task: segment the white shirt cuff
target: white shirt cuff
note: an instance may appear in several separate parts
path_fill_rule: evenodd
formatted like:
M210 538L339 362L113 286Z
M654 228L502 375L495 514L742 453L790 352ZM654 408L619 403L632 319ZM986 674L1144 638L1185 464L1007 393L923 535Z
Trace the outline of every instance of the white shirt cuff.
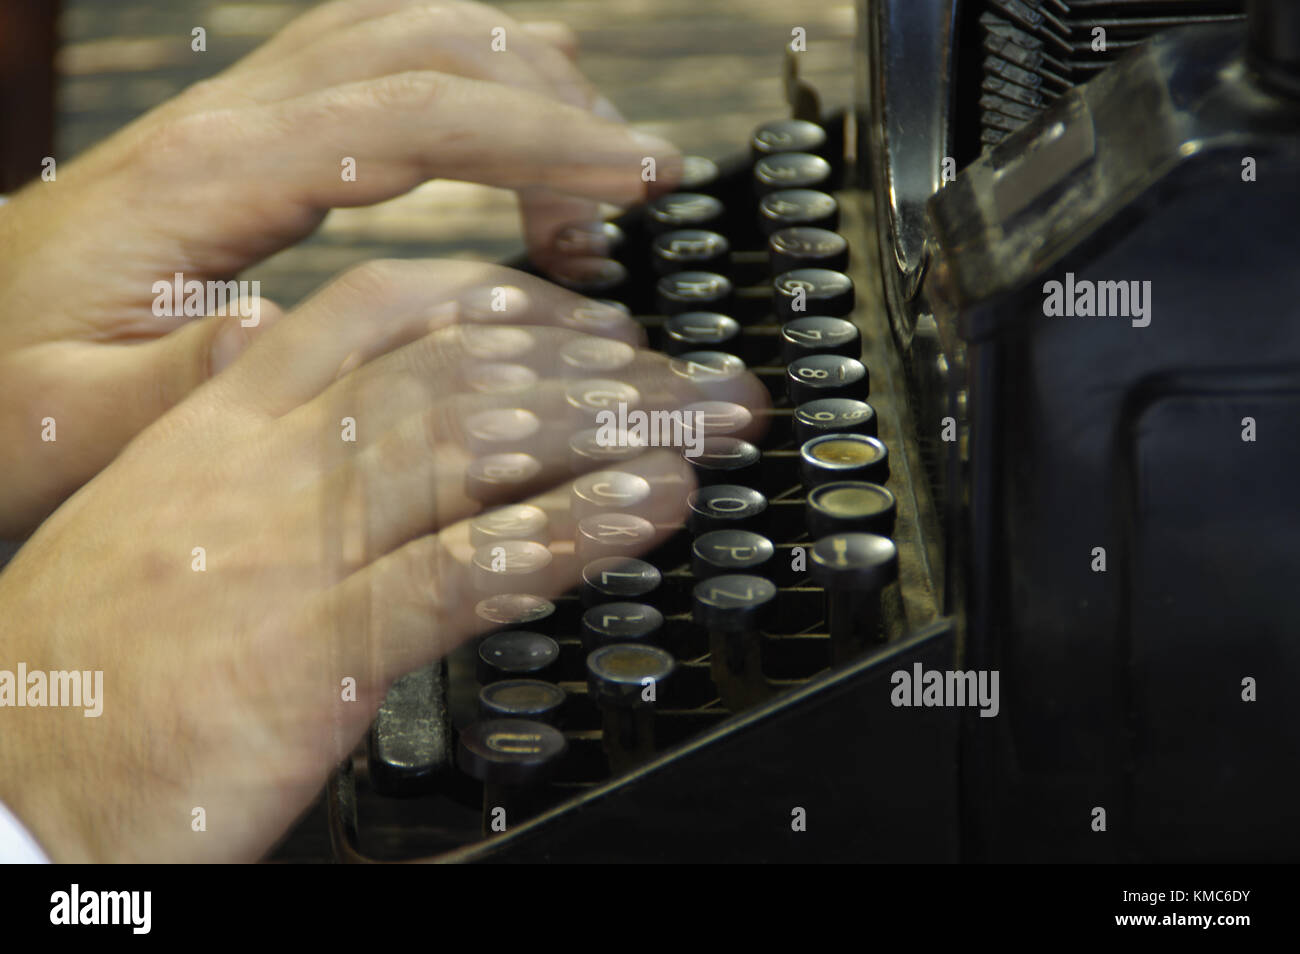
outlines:
M47 864L51 862L33 838L15 816L0 801L0 864Z

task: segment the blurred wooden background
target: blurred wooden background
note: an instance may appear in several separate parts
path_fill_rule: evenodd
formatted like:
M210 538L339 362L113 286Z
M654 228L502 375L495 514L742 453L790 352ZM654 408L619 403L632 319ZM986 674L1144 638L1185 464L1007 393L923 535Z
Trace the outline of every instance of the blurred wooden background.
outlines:
M496 5L518 20L564 20L580 34L582 68L634 125L673 139L687 151L717 158L743 150L749 130L761 121L784 114L780 62L794 26L806 29L808 50L801 58L802 74L816 85L828 105L845 105L851 100L852 0L504 0ZM219 72L311 5L307 0L252 0L248 2L204 2L200 0L63 0L57 68L56 156L68 159L195 81ZM513 197L497 190L441 181L426 184L407 196L370 208L335 211L314 238L265 262L244 277L262 280L263 295L292 305L332 275L357 262L376 257L477 257L499 261L522 250ZM191 52L190 31L198 25L207 29L207 53ZM0 0L3 5L30 0Z

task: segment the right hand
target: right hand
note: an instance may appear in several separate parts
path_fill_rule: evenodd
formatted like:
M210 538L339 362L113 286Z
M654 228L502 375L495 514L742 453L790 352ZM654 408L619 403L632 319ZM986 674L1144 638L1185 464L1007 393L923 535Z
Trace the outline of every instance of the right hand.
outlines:
M474 633L475 578L467 563L465 523L480 507L465 495L465 467L471 456L463 422L476 410L499 406L527 408L549 424L565 420L565 379L601 377L566 365L557 355L587 329L639 344L642 329L617 313L520 273L472 263L377 262L348 273L271 327L234 363L140 434L117 459L56 511L0 575L0 659L36 670L103 670L103 716L88 719L76 708L0 708L0 795L55 860L229 861L257 859L275 843L360 739L392 680L445 653ZM542 377L527 393L483 394L468 389L500 330L465 322L476 317L506 320L536 343L524 358ZM702 398L660 354L628 348L636 360L618 373L655 407L675 407ZM692 477L678 453L659 449L619 466L672 489L645 517L660 526L678 521ZM540 596L575 585L579 567L559 556ZM747 375L727 397L752 408L766 392ZM506 315L487 314L480 300L497 287L509 290ZM568 462L557 456L546 475L565 501ZM357 680L357 702L342 701L342 680ZM356 421L356 443L341 440L345 416ZM207 831L191 831L193 809L205 810ZM196 547L204 548L205 570L194 570Z

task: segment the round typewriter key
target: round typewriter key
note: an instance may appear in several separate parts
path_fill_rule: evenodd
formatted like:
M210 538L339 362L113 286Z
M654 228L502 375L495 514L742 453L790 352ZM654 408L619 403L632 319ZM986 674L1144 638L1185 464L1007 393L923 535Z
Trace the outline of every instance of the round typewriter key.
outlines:
M733 348L738 347L742 329L736 320L728 316L711 312L684 312L668 319L663 325L665 340L664 349L670 356L701 350L713 350L731 353Z
M580 629L581 638L584 648L590 651L600 646L615 643L642 643L654 641L662 629L664 618L658 609L645 603L633 602L610 602L588 608L583 614Z
M828 142L826 132L821 126L805 120L793 119L782 119L764 123L755 130L751 138L751 150L756 159L761 157L780 153L797 152L820 154L826 150Z
M514 504L500 507L481 513L472 519L469 527L470 543L475 547L489 546L503 540L528 540L545 544L550 538L547 513L536 506L524 504Z
M848 270L849 250L847 240L838 232L807 226L793 226L776 231L768 238L768 248L772 274L779 275L789 271L806 268L818 268L841 272Z
M478 780L495 785L518 786L543 781L552 774L569 747L564 735L554 727L543 723L520 719L494 719L469 725L460 733L457 761L462 770Z
M568 342L560 348L559 354L563 364L569 368L584 372L597 373L617 371L633 363L637 350L627 343L597 336L582 336Z
M815 437L830 433L858 433L873 437L877 436L877 424L874 409L866 402L848 398L823 398L797 405L793 415L793 429L795 441L801 444Z
M721 273L728 267L730 246L726 238L716 232L699 229L680 229L663 233L655 237L651 245L652 264L657 274L665 275L681 271L699 271Z
M730 436L749 427L753 422L754 416L747 408L734 402L722 401L700 401L689 404L682 410L686 417L688 433L692 436L700 432L704 437L720 436Z
M474 549L471 565L476 588L483 594L546 592L551 582L553 555L547 546L536 542L521 540L504 540Z
M861 355L862 345L860 333L854 324L843 319L824 316L810 316L785 322L781 327L782 357L785 364L813 354L833 354L856 358Z
M682 175L678 186L680 191L690 193L702 193L709 194L716 186L720 176L720 170L714 161L704 157L693 155L685 155L682 160Z
M617 380L593 378L576 381L566 386L565 393L565 403L573 409L575 418L588 423L595 420L597 414L602 411L617 408L620 404L630 409L638 406L641 401L640 392L633 386Z
M828 434L811 439L803 444L800 451L801 465L800 471L802 484L810 489L832 481L854 480L880 484L886 483L889 473L888 452L886 447L879 439L858 434Z
M823 189L830 180L832 172L830 164L820 156L797 152L786 152L764 156L754 164L753 173L756 190L762 195L775 191L791 189Z
M806 507L806 521L810 537L815 539L839 533L870 533L885 536L892 535L896 517L896 501L894 495L886 488L877 484L859 481L838 481L820 485L809 492Z
M481 628L485 631L500 629L524 629L541 632L552 632L555 621L555 605L551 601L529 594L512 593L492 596L478 602L475 607L475 614Z
M834 231L839 226L839 207L834 197L824 192L808 189L785 189L769 193L761 198L758 205L758 217L760 229L764 235L769 236L780 230L797 226L804 226Z
M724 276L713 272L692 270L678 272L661 277L656 284L656 299L661 314L672 315L690 311L725 311L733 292L732 283Z
M496 633L485 638L478 647L478 679L480 683L487 684L504 679L521 678L539 678L548 673L558 660L560 652L558 642L546 635L535 631L509 630Z
M821 315L844 317L852 312L855 301L854 287L851 279L841 272L822 268L800 268L778 275L774 280L774 312L783 322L809 315Z
M473 414L466 418L464 430L470 451L479 455L518 450L518 446L532 438L541 430L541 422L531 411L520 408L494 408Z
M761 701L771 692L762 672L762 650L761 621L770 614L778 592L776 585L766 578L745 574L728 574L710 578L697 584L693 591L693 619L709 633L712 677L725 705L732 709L741 709Z
M698 193L676 192L652 200L645 208L645 221L650 232L655 235L679 229L715 229L723 220L725 213L723 204L712 196Z
M605 467L636 458L645 452L645 441L625 432L616 432L611 440L604 428L588 428L574 434L569 440L569 457L571 470L576 473L585 473L595 467Z
M747 372L745 362L735 355L718 351L692 351L675 356L669 360L669 370L675 375L705 391L721 388L725 390L733 388L737 380Z
M744 486L720 483L698 488L688 496L688 508L687 527L693 534L703 534L715 530L732 529L753 529L760 526L768 505L767 498L757 490Z
M759 477L761 453L756 446L742 439L731 437L705 437L696 446L683 449L683 456L692 467L701 486L722 483L745 485Z
M619 513L604 513L583 518L577 525L575 544L579 559L585 562L608 556L633 556L650 548L656 537L654 526L647 519L635 515Z
M621 774L652 758L655 752L654 731L654 710L659 698L659 685L673 673L675 662L671 654L654 646L631 644L614 644L594 649L587 658L588 692L603 711L602 743L613 774Z
M459 337L459 342L467 354L473 357L499 361L518 359L532 352L537 344L536 337L525 328L508 327L476 326L462 324L455 326Z
M885 537L866 533L837 533L817 541L811 550L809 570L814 579L827 590L828 619L832 645L832 660L837 665L847 661L883 637L882 594L886 586L897 581L899 575L898 552L894 542Z
M542 464L533 455L522 453L499 453L478 457L469 464L466 471L466 493L471 499L487 504L499 503L514 499L535 488L542 471Z
M692 572L699 579L706 580L712 577L729 574L760 574L768 568L775 554L775 548L768 538L749 531L732 529L710 531L694 539L692 546Z
M616 258L626 243L626 236L619 226L611 222L596 222L564 227L556 235L553 243L556 252L577 257L608 258Z
M485 720L506 718L531 720L554 725L567 698L564 690L552 683L531 679L517 679L496 682L483 687L479 694L479 716Z
M627 268L619 262L611 259L604 259L590 269L572 275L554 274L552 276L556 282L571 290L593 298L613 296L626 284L629 274Z
M473 363L465 372L465 384L471 391L484 394L503 394L530 390L538 384L539 377L536 371L526 365L504 362Z
M629 510L644 506L651 497L651 485L645 478L635 474L619 471L598 471L580 476L571 484L570 501L570 511L573 518L579 521L586 517L609 512Z
M815 354L794 360L788 366L786 375L787 393L792 404L799 405L818 399L834 397L864 399L869 395L869 375L866 366L859 360L841 355L829 354Z
M643 603L651 602L662 581L662 573L656 566L643 560L634 558L609 557L588 562L582 569L582 600L585 606L591 607L605 603L629 601Z
M675 660L670 653L657 647L639 644L612 644L592 650L587 658L588 689L598 702L627 707L638 708L650 705L646 700L644 690L648 680L659 684L671 675L675 667Z

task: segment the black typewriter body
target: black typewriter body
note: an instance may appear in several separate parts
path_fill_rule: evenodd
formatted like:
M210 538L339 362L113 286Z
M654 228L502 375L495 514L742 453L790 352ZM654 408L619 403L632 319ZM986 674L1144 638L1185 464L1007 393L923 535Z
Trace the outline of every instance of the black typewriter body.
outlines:
M758 458L701 480L761 498L766 508L742 525L705 512L644 560L645 584L630 596L598 582L496 625L496 632L393 686L363 752L337 772L328 793L334 853L345 861L1121 861L1296 860L1300 853L1300 649L1289 591L1300 578L1300 278L1291 237L1300 207L1300 87L1287 36L1300 37L1287 5L1259 4L1248 27L1238 3L863 2L859 102L851 113L821 112L814 92L788 76L792 120L769 123L746 156L703 172L681 198L615 219L626 277L586 294L623 303L670 352L740 355L774 397ZM848 414L826 425L849 477L818 469L816 419L795 419L821 392L790 382L804 367L846 377L862 363L868 380L824 393L871 406L871 426ZM1045 315L1051 281L1066 289L1150 281L1146 310L1105 317ZM636 644L673 669L652 704L640 702L593 658L600 647ZM926 673L997 673L997 707L927 703L912 687ZM711 563L693 549L705 533L743 528L771 550L756 568ZM517 631L552 654L543 670L493 668L484 641ZM858 334L832 346L843 325L800 325L784 300L792 271L829 264L838 277L803 274L811 316L849 320ZM820 232L775 253L772 233L817 227L847 238L847 265ZM652 608L609 611L614 627L643 623L627 643L585 615L596 606ZM1095 56L1088 40L1102 23L1126 55ZM482 688L522 679L518 696L487 704ZM542 713L521 723L492 722L517 701ZM678 232L682 251L708 267L682 268L664 235ZM835 202L779 189L781 176ZM716 317L674 325L671 313Z

